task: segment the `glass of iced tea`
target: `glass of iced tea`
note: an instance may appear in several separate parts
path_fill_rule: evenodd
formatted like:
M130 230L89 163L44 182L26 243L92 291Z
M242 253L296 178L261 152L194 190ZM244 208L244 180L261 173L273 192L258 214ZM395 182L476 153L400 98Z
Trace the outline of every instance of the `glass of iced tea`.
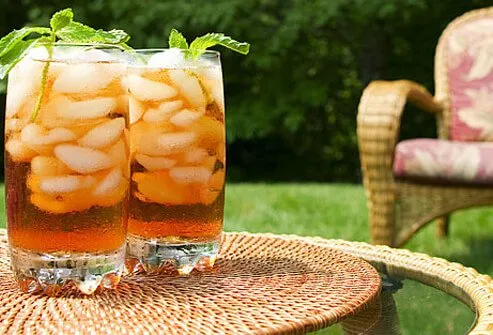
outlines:
M222 74L219 53L215 51L206 51L197 59L191 59L186 50L175 49L137 50L134 64L129 66L126 81L129 92L131 174L131 185L127 245L128 267L135 272L142 266L146 272L156 272L172 263L180 274L188 274L195 268L201 269L213 266L218 251L223 219L225 172L225 147L224 104Z
M20 288L25 292L42 291L52 294L71 281L84 293L89 294L99 287L114 288L118 283L124 267L129 177L128 112L128 94L122 83L126 67L120 56L123 52L115 46L57 44L53 46L37 46L10 72L8 83L5 128L5 151L7 222L12 268Z

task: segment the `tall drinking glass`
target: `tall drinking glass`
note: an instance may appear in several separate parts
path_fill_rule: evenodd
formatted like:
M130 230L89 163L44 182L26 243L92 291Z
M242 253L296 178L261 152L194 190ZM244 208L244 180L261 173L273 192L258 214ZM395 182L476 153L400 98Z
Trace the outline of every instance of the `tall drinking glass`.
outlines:
M131 158L131 193L130 198L127 252L130 259L128 263L132 271L141 266L148 272L158 271L166 264L172 262L180 274L187 274L195 268L212 267L217 256L223 221L225 166L225 138L223 84L219 53L214 51L207 51L198 59L193 60L181 49L162 50L137 50L136 63L128 68L127 83L130 95L129 99Z
M48 46L37 46L9 73L5 130L5 153L7 222L12 268L20 288L27 292L42 290L46 293L54 293L71 281L84 293L90 294L99 286L112 289L119 282L124 266L129 172L128 147L128 97L122 83L126 65L119 61L122 51L114 47L97 45L55 45L49 57Z

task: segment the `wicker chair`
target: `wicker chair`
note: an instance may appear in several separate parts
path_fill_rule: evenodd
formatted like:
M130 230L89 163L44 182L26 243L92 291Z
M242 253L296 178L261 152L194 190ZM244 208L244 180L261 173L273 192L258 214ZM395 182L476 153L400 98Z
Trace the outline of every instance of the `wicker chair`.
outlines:
M400 247L415 233L428 222L437 219L437 233L443 236L448 233L449 214L458 209L476 206L493 204L493 7L467 13L454 21L446 28L439 41L435 58L436 96L432 96L424 87L410 81L374 81L365 89L360 102L358 116L358 138L364 185L368 201L370 226L373 243ZM413 103L422 109L437 115L439 139L421 139L398 142L401 116L407 102Z

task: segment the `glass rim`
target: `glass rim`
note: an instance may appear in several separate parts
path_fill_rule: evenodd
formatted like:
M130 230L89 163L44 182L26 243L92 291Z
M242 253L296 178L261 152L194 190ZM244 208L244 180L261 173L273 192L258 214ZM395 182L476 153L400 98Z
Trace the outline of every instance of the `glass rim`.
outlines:
M128 50L128 52L145 53L156 53L165 51L170 50L180 50L182 53L191 50L198 50L196 49L190 49L170 48L140 48L138 49L134 49ZM220 52L216 50L212 50L206 49L208 50L201 50L202 56L203 54L208 55L213 55L220 56Z
M53 43L47 42L42 42L40 43L36 43L31 47L33 48L51 45L55 47L59 46L78 47L101 47L118 49L124 51L128 50L121 46L116 44L100 43L86 43L64 42L57 42Z
M54 48L60 47L63 48L65 47L70 48L79 48L84 51L84 49L91 50L106 50L126 52L126 50L121 46L113 44L97 43L76 43L68 42L58 43L43 42L39 43L35 43L29 50L51 46ZM57 57L53 57L49 62L60 62L64 63L79 62L84 62L84 60L70 59L61 59ZM29 52L26 56L31 59L35 61L49 61L44 56L36 55L29 55ZM111 63L121 63L122 61L113 60ZM87 61L90 63L100 62L101 61ZM110 62L106 60L102 62Z

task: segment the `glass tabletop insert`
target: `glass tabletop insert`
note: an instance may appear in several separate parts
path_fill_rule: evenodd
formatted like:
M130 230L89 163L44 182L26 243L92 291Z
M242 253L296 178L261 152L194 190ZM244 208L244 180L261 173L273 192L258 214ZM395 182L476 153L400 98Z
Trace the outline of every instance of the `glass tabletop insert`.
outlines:
M465 334L474 324L476 315L470 308L454 297L437 289L409 279L400 280L382 274L383 285L380 297L363 311L331 327L315 332L316 335L341 334L384 334L388 335L399 334Z

